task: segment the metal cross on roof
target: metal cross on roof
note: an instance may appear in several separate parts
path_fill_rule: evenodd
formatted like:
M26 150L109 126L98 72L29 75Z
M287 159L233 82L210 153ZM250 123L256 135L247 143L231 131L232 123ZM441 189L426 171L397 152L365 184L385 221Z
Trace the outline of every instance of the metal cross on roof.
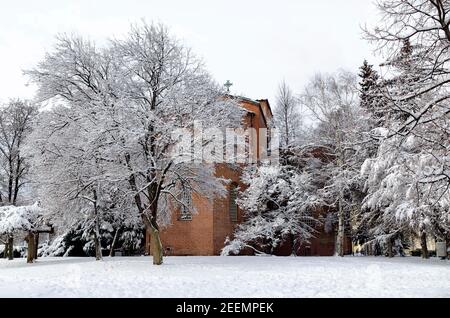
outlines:
M232 83L228 80L227 81L224 85L226 87L227 91L228 94L230 91L230 87L234 84Z

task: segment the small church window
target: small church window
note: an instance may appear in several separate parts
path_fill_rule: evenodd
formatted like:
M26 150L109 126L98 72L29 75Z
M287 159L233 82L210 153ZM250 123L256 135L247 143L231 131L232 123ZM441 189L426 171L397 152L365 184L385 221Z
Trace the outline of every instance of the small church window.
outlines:
M180 221L192 221L192 213L188 212L182 212L180 216Z
M192 204L192 197L190 193L184 192L183 191L182 198L183 205L181 206L180 221L192 221L192 214L191 210Z
M231 222L238 222L238 208L237 201L238 189L238 185L234 183L230 185L230 194L229 199L230 197L229 207L229 211Z
M303 222L308 226L312 228L315 228L316 224L316 222L313 215L312 211L309 210L303 213Z

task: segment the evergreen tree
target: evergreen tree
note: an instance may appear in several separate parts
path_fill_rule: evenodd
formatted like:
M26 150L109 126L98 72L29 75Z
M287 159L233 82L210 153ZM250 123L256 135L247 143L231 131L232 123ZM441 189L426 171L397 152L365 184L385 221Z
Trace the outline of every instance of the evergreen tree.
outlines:
M360 68L360 73L358 74L361 79L359 83L360 89L360 103L361 107L369 110L372 108L375 97L373 93L377 87L379 82L380 78L376 70L374 70L373 65L369 64L367 60L364 60L363 64Z
M409 39L399 39L399 48L383 66L389 69L390 77L380 82L381 95L373 91L371 97L382 96L384 116L375 130L379 136L376 155L368 157L362 168L362 175L366 178L365 187L367 194L364 200L361 224L368 228L369 241L381 245L388 256L394 256L396 247L398 252L413 233L420 238L423 258L428 258L427 237L437 236L446 238L448 223L443 216L449 212L442 208L446 203L448 180L444 173L448 154L444 145L449 143L444 137L447 123L445 119L441 120L438 108L430 112L429 107L440 94L445 94L444 90L432 90L436 85L435 78L429 76L430 71L428 68L432 63L423 44L419 43L412 44Z

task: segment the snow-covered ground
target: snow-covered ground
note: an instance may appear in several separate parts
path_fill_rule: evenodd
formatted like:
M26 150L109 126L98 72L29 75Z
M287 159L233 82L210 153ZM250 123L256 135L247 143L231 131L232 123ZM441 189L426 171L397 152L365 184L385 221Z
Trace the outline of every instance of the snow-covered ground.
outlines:
M157 267L152 265L149 257L125 258L117 257L99 262L89 258L43 258L34 264L26 264L24 259L17 259L13 261L0 260L0 297L172 297L176 298L195 297L211 297L215 298L228 297L311 297L450 297L450 261L424 260L417 258L397 258L393 259L364 257L330 258L270 257L167 257L163 266Z

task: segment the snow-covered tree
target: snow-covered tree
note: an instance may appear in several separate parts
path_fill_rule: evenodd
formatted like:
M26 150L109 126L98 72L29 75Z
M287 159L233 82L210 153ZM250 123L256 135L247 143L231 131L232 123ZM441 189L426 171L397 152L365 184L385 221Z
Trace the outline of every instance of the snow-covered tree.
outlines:
M383 65L389 75L385 80L384 98L388 109L386 119L382 126L385 133L376 157L369 162L364 172L368 175L369 194L367 206L380 206L377 218L390 222L379 222L379 233L386 231L386 225L392 226L391 233L398 232L400 228L405 228L421 237L423 256L427 257L426 235L436 236L440 240L448 240L448 210L441 208L446 206L450 181L449 174L449 155L450 109L448 105L449 91L449 59L450 35L447 17L450 11L450 7L446 1L389 0L379 2L378 6L383 17L374 30L366 32L369 40L377 44L386 61ZM395 194L388 194L382 186L390 187ZM400 199L396 200L395 195L405 195ZM376 167L385 167L384 173Z
M11 100L7 105L0 105L0 206L5 205L15 205L20 201L26 199L23 194L25 186L29 180L28 175L29 163L23 151L23 147L25 140L30 133L33 119L36 113L36 108L26 101L16 100ZM8 232L5 241L5 251L10 251L9 256L12 259L13 241L14 241L13 232Z
M76 181L77 188L70 191L72 197L90 202L95 215L97 202L113 183L122 189L125 183L128 190L126 200L131 201L143 224L151 234L152 251L154 264L162 264L163 251L159 235L160 225L171 220L171 213L178 205L193 208L185 199L196 192L211 197L225 194L225 188L222 182L214 176L214 167L197 160L179 160L171 151L177 142L172 134L178 129L194 130L194 122L199 121L205 127L236 127L240 125L242 112L233 100L223 98L224 94L206 71L201 62L192 53L170 34L165 25L144 25L132 27L128 36L121 40L110 41L111 45L101 48L78 37L60 36L55 52L47 55L37 68L28 72L31 78L39 87L38 96L41 101L60 101L64 106L53 108L50 112L58 118L56 122L43 120L41 125L50 127L46 130L58 146L54 149L49 149L46 137L36 136L43 143L39 151L47 152L62 173L67 160L77 164L71 179L54 177L60 180L52 186L56 189L63 180ZM64 139L72 146L64 147ZM53 169L53 164L49 164L45 169ZM64 160L56 163L58 155Z
M369 116L369 120L366 122L373 128L377 128L386 116L386 102L383 93L383 89L386 84L371 64L369 64L367 60L364 60L363 65L359 68L360 71L358 75L360 79L359 86L359 100L360 106Z
M360 73L358 74L361 80L359 84L360 90L360 99L361 101L360 106L368 109L372 108L373 102L373 91L378 85L379 80L379 76L376 70L374 70L373 65L369 64L367 60L364 60L363 64L360 68Z
M100 122L99 118L92 116L89 112L94 112L94 108L74 111L74 108L56 107L52 111L42 113L37 122L37 128L30 139L30 152L34 153L33 162L34 178L39 181L37 185L39 195L42 201L53 214L53 219L58 219L58 214L62 213L67 225L80 220L92 220L92 226L86 223L90 230L88 234L93 236L96 254L98 260L102 258L100 235L101 216L105 212L102 204L116 184L109 180L114 177L111 170L107 171L109 159L104 152L108 151L107 140L97 133L97 126Z
M295 247L307 242L316 234L316 227L320 222L320 216L316 213L319 207L323 204L317 194L317 181L313 174L319 161L309 154L306 149L293 149L283 153L282 165L273 165L251 166L245 171L242 180L247 187L239 196L238 203L244 214L245 221L239 225L232 240L228 241L222 252L223 255L238 254L241 250L249 248L259 253L271 253L284 242L292 242L293 252L295 254Z
M301 105L289 86L284 80L279 86L276 101L274 112L274 123L280 133L281 141L283 147L295 146L300 142L299 138L302 136L302 113L300 107Z
M340 70L338 73L329 75L317 74L306 87L302 95L302 103L309 109L317 123L310 136L310 144L326 149L325 154L330 158L321 171L326 180L323 187L319 191L321 197L331 209L337 211L336 216L337 224L336 255L344 256L344 241L346 233L350 234L351 217L357 212L359 201L359 172L365 153L363 145L366 141L365 133L367 128L365 112L359 106L356 76L352 73Z
M414 233L421 238L423 256L427 257L426 235L435 236L442 240L445 240L449 230L448 210L446 210L446 204L448 197L446 186L437 182L429 182L429 171L440 168L439 161L431 154L424 151L425 147L421 141L412 135L406 139L399 137L393 137L383 141L375 158L367 160L363 167L362 172L367 178L366 184L367 194L364 205L367 210L364 214L364 222L369 225L373 237L387 247L388 253L392 256L392 246L394 241L405 234ZM384 130L387 135L388 130Z
M12 205L8 206L0 207L0 234L8 236L8 246L5 253L7 253L9 260L13 258L13 239L14 234L23 233L27 233L26 239L28 244L28 251L27 262L31 263L34 261L36 253L36 240L35 236L42 224L43 211L37 202L34 205L28 206L21 206L17 207Z
M19 198L19 194L26 183L26 177L28 170L28 164L22 150L25 139L29 134L31 129L31 123L36 113L36 108L26 101L16 100L12 100L6 105L0 106L0 205L16 205Z

